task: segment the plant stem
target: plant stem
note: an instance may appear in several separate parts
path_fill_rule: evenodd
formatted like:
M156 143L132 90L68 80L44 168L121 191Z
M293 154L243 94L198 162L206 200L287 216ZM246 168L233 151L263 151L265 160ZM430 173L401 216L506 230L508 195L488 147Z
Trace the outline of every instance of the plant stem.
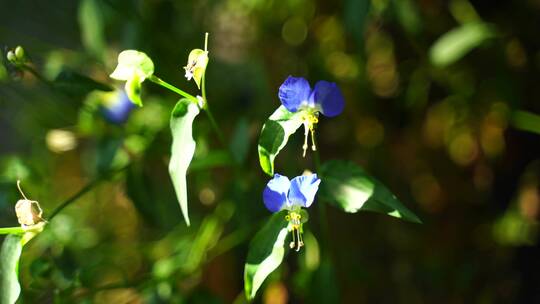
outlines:
M225 138L221 130L217 124L209 107L207 102L205 102L204 110L205 110L210 121L212 127L216 133L220 142L224 148L226 148L230 153L230 149L226 143Z
M22 234L25 232L23 228L21 227L7 227L3 228L0 228L0 235L3 234Z
M48 221L52 221L53 218L65 208L72 203L81 197L95 186L102 180L100 179L95 179L89 183L76 193L65 201L54 210L51 214Z
M320 227L321 231L321 247L323 251L328 248L330 239L329 234L328 220L327 216L326 205L325 203L319 203L318 206ZM316 170L316 174L320 172L320 159L319 150L313 151L313 156Z
M197 98L190 94L166 82L154 75L152 75L147 79L180 95L193 101L197 102Z
M115 174L123 171L131 165L127 165L117 170L113 170L98 177L90 182L76 193L61 204L52 212L48 219L50 222L57 215L65 208L77 200L85 194L92 189L99 183L105 179Z

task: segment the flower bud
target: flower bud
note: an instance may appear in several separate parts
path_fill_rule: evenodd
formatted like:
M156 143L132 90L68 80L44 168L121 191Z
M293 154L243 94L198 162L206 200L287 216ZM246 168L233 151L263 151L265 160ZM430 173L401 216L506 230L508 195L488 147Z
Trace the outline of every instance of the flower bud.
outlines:
M18 60L24 61L25 57L25 53L24 49L21 46L17 46L15 49L15 55Z
M8 61L12 63L14 63L17 59L17 58L14 52L10 50L9 52L8 50L7 57L6 55Z

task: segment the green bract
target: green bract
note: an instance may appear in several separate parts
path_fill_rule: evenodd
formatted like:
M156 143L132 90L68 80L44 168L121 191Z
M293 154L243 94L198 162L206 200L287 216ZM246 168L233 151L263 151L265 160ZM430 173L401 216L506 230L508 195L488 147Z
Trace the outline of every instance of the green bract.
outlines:
M193 49L190 53L188 57L188 64L184 67L185 71L185 77L190 81L192 77L200 90L201 85L201 81L206 69L209 59L208 55L208 51L200 49Z
M125 50L120 53L118 57L118 64L116 68L110 76L111 78L126 81L125 89L126 93L131 101L138 106L142 106L142 101L140 96L141 92L141 83L147 78L153 75L154 71L154 65L152 61L145 53L134 50Z

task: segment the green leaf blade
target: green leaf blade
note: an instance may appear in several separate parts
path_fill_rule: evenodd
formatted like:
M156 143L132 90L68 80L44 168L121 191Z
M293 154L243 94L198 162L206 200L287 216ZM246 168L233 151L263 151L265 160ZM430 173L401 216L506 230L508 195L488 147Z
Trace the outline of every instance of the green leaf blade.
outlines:
M0 303L5 304L10 304L15 303L19 296L21 291L20 284L18 278L18 268L23 246L22 241L22 235L9 234L5 239L0 250Z
M420 219L412 212L408 209L381 183L369 175L360 167L353 163L349 162L334 160L323 164L319 173L322 179L320 190L320 196L342 210L349 213L355 213L359 211L372 211L382 213L408 221L417 223L421 223Z
M467 23L444 34L433 44L430 50L430 60L435 66L444 67L456 62L472 50L482 44L489 39L495 37L496 33L492 26L481 22L474 22L470 23Z
M251 241L247 258L245 265L244 276L244 287L246 296L249 300L253 299L266 278L271 273L281 264L285 255L287 247L285 243L288 233L288 223L285 218L287 211L276 212Z
M290 113L284 106L280 106L269 118L263 126L259 140L258 147L259 159L262 170L268 175L273 176L274 172L274 161L279 152L284 148L287 143L288 139L302 124L298 113Z
M192 135L192 127L194 119L201 112L196 104L187 99L181 99L176 105L171 114L170 126L173 139L171 151L171 158L169 164L169 172L180 206L186 224L189 226L190 222L188 213L187 188L186 174L194 154L196 145Z

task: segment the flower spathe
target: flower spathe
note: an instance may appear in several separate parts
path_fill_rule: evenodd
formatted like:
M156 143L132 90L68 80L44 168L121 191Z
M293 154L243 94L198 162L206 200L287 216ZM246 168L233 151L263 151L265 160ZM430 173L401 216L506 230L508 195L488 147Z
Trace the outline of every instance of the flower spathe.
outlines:
M272 212L277 212L281 210L288 210L288 214L286 218L289 222L293 237L293 241L290 243L290 247L299 251L303 245L302 234L302 224L307 221L307 212L301 208L309 208L313 202L321 181L317 176L317 174L313 174L298 176L289 181L288 177L276 174L268 183L263 192L263 201L268 210Z
M318 121L319 112L325 116L332 117L339 115L344 110L344 98L338 86L334 83L322 80L317 82L312 90L307 80L301 77L297 77L289 76L280 87L278 96L283 106L289 111L294 113L301 112L301 119L304 125L305 132L305 136L303 148L303 156L305 156L308 146L307 141L308 135L311 131L312 143L312 150L315 151L316 147L314 137L314 128Z

